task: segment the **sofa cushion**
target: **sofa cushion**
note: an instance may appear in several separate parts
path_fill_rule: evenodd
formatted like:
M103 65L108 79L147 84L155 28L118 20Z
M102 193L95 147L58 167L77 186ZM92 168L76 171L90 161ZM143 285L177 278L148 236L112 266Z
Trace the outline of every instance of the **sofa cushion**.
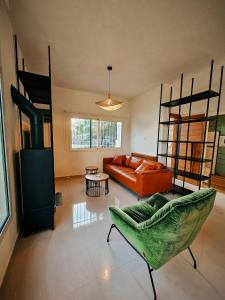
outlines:
M162 163L148 160L144 160L144 163L146 163L150 165L149 168L149 170L156 170L163 169L164 167L164 165Z
M158 162L153 162L151 163L157 166L156 170L160 170L164 168L164 165L162 163Z
M131 161L131 156L130 155L126 155L125 157L124 164L125 167L129 167L130 159Z
M113 159L112 164L115 165L122 166L124 162L125 158L125 155L115 155Z
M127 174L134 173L134 170L133 169L122 166L112 165L113 164L108 164L105 166L105 170L110 172L111 171L116 173Z
M154 170L158 167L156 165L152 164L150 164L144 161L145 162L141 162L143 163L139 166L137 168L135 171L135 172L146 171L150 170Z
M139 158L135 157L131 157L131 159L129 163L129 167L135 170L142 164L143 160Z

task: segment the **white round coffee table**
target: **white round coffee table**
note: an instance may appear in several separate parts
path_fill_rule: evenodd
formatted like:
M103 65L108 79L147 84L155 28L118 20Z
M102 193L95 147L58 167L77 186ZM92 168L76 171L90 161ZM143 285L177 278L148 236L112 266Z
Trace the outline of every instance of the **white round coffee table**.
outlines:
M109 175L104 173L99 173L97 174L88 174L85 176L86 182L86 194L89 196L96 197L100 197L101 195L105 195L109 193L109 189L108 184Z

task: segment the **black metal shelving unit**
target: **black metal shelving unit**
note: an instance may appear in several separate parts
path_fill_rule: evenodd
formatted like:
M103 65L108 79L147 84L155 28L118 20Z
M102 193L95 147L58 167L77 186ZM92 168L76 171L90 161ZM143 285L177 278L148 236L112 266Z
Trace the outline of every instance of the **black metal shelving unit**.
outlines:
M27 101L32 105L33 109L42 115L44 124L48 123L49 137L49 145L43 145L43 148L33 149L32 145L27 147L24 138L22 119L22 114L19 107L20 132L21 142L21 150L19 156L21 188L21 214L23 215L22 230L24 226L24 236L28 235L31 232L49 228L54 229L55 190L54 173L53 125L52 109L51 76L51 59L50 46L48 46L48 75L42 75L26 71L24 59L22 57L22 71L19 66L17 39L16 35L14 36L16 69L17 81L17 91L21 93L20 85L22 84L23 88L23 102ZM43 129L47 126L43 125ZM20 97L18 95L14 97Z
M160 95L159 121L158 126L158 131L157 154L158 159L165 157L167 166L167 159L170 158L174 159L174 167L169 166L174 174L173 191L182 194L188 194L193 192L185 187L185 179L188 178L198 181L198 188L200 189L203 181L207 181L210 187L213 163L216 138L217 125L220 106L220 101L222 88L223 72L223 65L221 68L219 90L218 92L211 90L212 82L214 61L212 59L211 63L209 83L209 87L208 90L198 93L193 94L194 78L192 78L190 95L184 97L182 96L183 88L183 74L181 74L180 87L180 96L177 100L172 100L172 86L171 88L169 101L162 101L163 89L163 84L161 84ZM203 140L195 141L190 141L189 139L190 125L196 122L201 122L205 123L203 136ZM196 118L196 117L192 115L192 104L198 101L206 101L206 111L204 116ZM213 143L206 140L207 130L207 122L211 121L211 120L215 120L214 137ZM191 154L188 155L188 146L191 145L191 149L193 149L192 145L202 144L200 157L193 157L193 150L191 150ZM187 170L187 161L200 163L200 173L195 173ZM181 140L180 136L180 132L182 124L187 124L187 140ZM212 100L217 102L216 111L216 115L212 116L209 115L209 107ZM171 125L176 125L176 139L171 139L169 135ZM203 174L203 164L207 162L210 164L210 174L207 176ZM184 105L189 105L188 116L186 115L184 120L181 114L183 104ZM171 120L171 111L174 107L178 108L178 118L175 120ZM175 143L176 147L174 154L168 153L168 143ZM206 147L212 147L212 157L205 159L205 151ZM163 109L168 109L169 118L165 122L161 117ZM179 152L181 143L186 145L185 151L185 155L180 155ZM167 131L166 137L160 138L161 128L167 125L167 130L164 130L164 137ZM183 176L182 186L176 184L177 176ZM179 168L179 160L184 160L184 169L180 170ZM166 145L163 151L160 151L160 145Z

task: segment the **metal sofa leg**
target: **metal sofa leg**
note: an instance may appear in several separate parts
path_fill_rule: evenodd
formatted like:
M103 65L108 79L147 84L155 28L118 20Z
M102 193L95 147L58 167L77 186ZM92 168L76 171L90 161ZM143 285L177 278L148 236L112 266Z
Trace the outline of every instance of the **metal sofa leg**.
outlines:
M152 274L153 270L154 269L151 269L150 265L147 263L149 273L151 282L154 295L154 300L158 299L157 298L156 292L155 288Z
M114 227L117 227L113 224L112 224L109 231L107 238L107 242L109 242L109 239L111 232Z
M189 252L193 260L194 264L194 269L197 269L197 266L195 258L189 246L188 248Z

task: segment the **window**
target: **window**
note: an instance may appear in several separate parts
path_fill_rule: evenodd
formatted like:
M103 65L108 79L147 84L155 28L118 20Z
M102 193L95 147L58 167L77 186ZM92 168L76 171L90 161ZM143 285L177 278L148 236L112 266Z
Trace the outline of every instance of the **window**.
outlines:
M99 120L95 119L89 119L71 118L71 129L72 149L76 149L99 148L121 148L122 122L114 121Z
M1 233L9 217L9 206L8 187L7 178L6 163L4 137L3 116L2 105L1 88L1 84L0 87L0 231Z

